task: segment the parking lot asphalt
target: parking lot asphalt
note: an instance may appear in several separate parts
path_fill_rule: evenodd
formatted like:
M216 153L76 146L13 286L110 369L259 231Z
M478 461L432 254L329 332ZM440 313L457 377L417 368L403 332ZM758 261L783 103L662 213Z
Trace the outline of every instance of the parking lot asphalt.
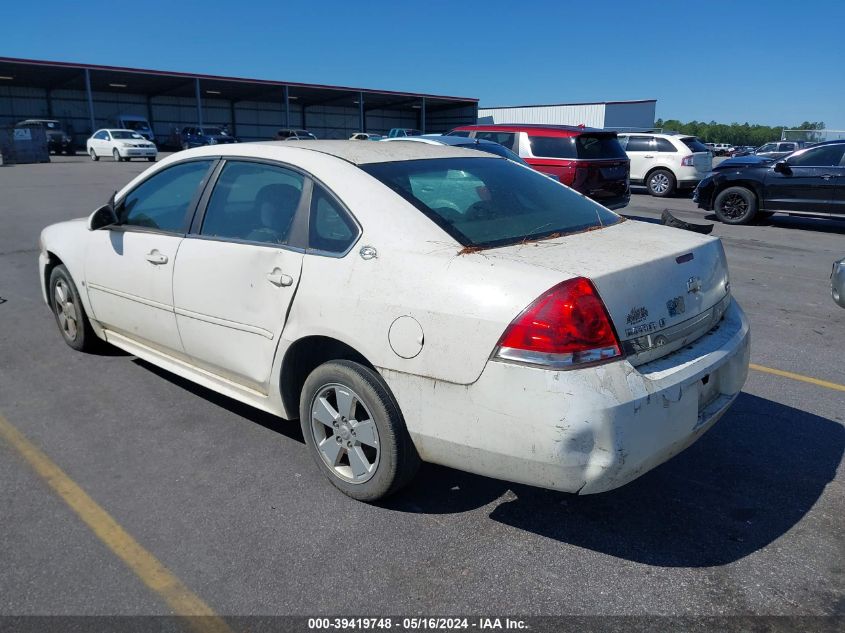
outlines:
M85 215L149 164L92 162L81 156L39 165L0 167L0 416L22 433L178 579L218 614L443 615L505 613L529 615L587 614L772 615L845 614L845 474L841 465L845 443L845 392L753 369L736 405L711 431L681 455L623 488L596 496L576 497L425 465L411 487L377 507L353 501L327 484L306 452L297 424L275 419L123 354L82 355L65 346L41 297L37 272L37 233L48 223ZM168 614L169 604L142 582L41 479L11 444L0 439L0 614ZM842 341L845 337L845 312L831 301L827 282L832 260L845 256L845 222L775 217L761 225L734 227L716 224L714 234L723 238L731 270L733 292L752 321L752 363L843 385ZM658 200L638 191L622 214L635 220L656 221L664 207L688 222L710 222L686 196Z

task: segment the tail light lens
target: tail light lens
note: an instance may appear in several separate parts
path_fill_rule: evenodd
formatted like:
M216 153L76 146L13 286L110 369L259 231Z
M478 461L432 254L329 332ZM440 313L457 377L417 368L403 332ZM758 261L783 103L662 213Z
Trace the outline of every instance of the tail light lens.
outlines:
M535 365L555 369L569 369L579 366L604 362L621 356L620 344L604 304L589 279L579 277L559 284L547 291L526 308L508 327L502 336L493 355L496 359Z
M694 166L694 155L690 155L685 157L681 160L681 165L684 166Z

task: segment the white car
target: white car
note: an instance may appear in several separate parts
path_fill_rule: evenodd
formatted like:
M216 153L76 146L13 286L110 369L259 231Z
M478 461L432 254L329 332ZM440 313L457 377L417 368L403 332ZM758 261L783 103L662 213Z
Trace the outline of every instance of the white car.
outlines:
M731 294L725 254L719 239L625 219L538 172L482 152L417 143L364 143L352 141L291 141L202 147L173 154L134 179L90 217L51 225L41 233L39 262L44 295L67 345L87 351L103 340L162 368L255 407L301 423L308 449L330 482L350 496L371 502L395 491L412 477L420 459L488 476L570 492L595 493L621 486L683 450L724 415L745 382L749 359L749 324Z
M372 133L368 133L360 132L354 134L350 136L349 140L361 140L378 141L384 138L383 135Z
M712 154L708 147L693 136L676 134L636 133L619 133L618 139L630 159L630 176L632 184L644 185L652 196L668 197L679 189L694 189L701 180L712 170Z
M115 161L127 161L133 158L145 158L153 163L157 156L157 146L143 137L140 133L126 129L101 129L94 133L86 142L86 150L93 161L98 161L100 157L109 156Z

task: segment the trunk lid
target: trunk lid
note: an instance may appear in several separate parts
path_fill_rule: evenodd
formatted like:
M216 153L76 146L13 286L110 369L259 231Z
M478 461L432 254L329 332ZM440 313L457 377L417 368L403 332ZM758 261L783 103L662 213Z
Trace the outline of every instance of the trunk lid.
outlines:
M587 277L593 282L607 309L617 333L632 363L636 365L669 353L708 331L719 319L729 300L729 278L724 250L719 239L653 224L629 220L610 227L554 239L493 249L484 252L487 257L513 261L559 272L562 280L577 276Z

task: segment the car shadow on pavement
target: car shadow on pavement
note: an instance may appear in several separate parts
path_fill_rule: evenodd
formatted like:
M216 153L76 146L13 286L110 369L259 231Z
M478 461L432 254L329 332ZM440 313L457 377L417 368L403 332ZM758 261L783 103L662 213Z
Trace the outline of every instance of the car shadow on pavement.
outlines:
M305 444L299 423L295 421L287 421L272 414L247 405L176 375L136 357L131 361L175 385L193 394L198 397L274 432L303 444Z
M579 496L490 480L448 469L426 469L411 488L388 505L397 510L432 513L457 512L484 506L509 489L517 498L499 503L490 513L492 520L554 540L644 564L674 567L702 567L728 564L749 555L781 537L806 515L833 479L845 449L845 429L840 423L743 392L727 415L695 444L662 466L621 488L603 494Z

